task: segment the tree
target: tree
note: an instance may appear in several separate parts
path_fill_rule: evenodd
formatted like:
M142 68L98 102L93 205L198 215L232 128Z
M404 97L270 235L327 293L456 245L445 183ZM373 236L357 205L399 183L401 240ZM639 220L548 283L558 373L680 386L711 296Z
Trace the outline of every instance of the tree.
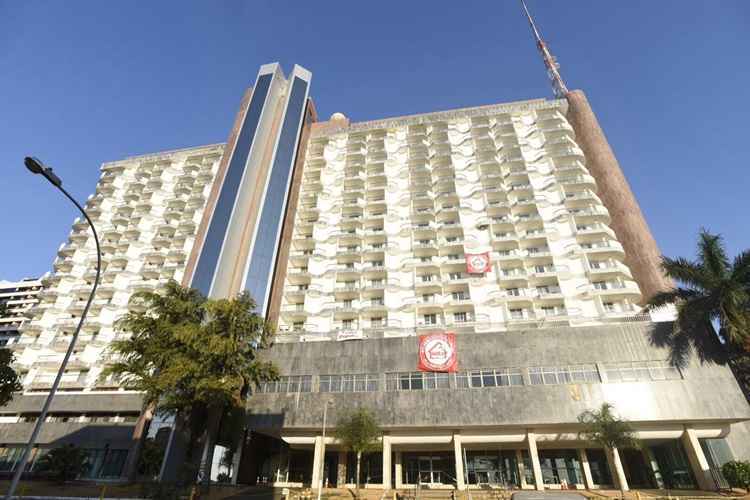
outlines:
M363 453L375 450L380 447L379 439L382 435L382 431L373 413L366 409L362 408L351 411L343 415L338 419L334 432L335 437L341 444L345 450L356 453L356 471L355 484L358 497L359 495L360 474L361 464L361 458Z
M0 406L4 406L12 400L14 393L22 390L18 375L12 367L14 356L10 350L5 348L0 348Z
M254 312L255 304L247 293L231 299L208 300L197 291L170 281L163 293L141 292L133 296L131 310L117 322L118 330L131 336L112 343L110 348L115 360L103 370L102 376L117 376L124 388L144 392L146 403L154 405L157 413L174 415L179 423L189 429L186 463L195 465L198 460L203 471L210 466L210 456L222 417L226 412L241 408L249 387L277 377L277 370L271 363L260 361L257 356L258 350L269 347L273 332L263 318ZM192 481L198 469L188 472ZM196 451L203 449L203 454L199 458Z
M693 261L680 257L674 259L662 257L662 267L666 275L679 284L672 289L658 293L649 299L647 307L649 311L671 304L677 307L677 317L672 330L667 335L655 334L654 341L657 345L669 346L672 364L683 366L691 349L695 349L700 359L722 362L744 351L750 335L750 250L742 252L731 261L726 253L721 236L701 230L697 247L697 259ZM718 332L714 329L714 324L718 324Z
M736 487L743 488L747 490L750 488L750 462L744 461L731 461L726 463L722 467L722 473L727 480L731 487Z
M639 441L635 438L633 429L628 422L619 418L614 412L614 407L608 403L603 403L598 410L588 410L583 412L577 417L582 429L577 436L581 439L595 443L603 447L610 455L615 463L619 462L619 449L626 448L639 448ZM624 482L618 470L615 470L617 477L622 497L624 499Z
M84 472L88 466L86 451L71 444L67 444L60 447L52 449L41 458L38 463L38 470L51 473L58 481L63 482L72 480Z

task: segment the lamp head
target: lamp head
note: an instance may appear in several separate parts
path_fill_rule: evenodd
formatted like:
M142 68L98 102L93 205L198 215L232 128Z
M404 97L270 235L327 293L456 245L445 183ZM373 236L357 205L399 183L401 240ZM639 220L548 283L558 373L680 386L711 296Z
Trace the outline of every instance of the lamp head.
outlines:
M35 174L41 174L51 183L57 187L61 187L62 183L61 179L54 173L51 167L46 167L38 158L32 157L24 157L24 163L28 170Z
M39 159L34 157L25 157L24 160L25 165L28 170L35 174L41 174L44 170L45 167Z

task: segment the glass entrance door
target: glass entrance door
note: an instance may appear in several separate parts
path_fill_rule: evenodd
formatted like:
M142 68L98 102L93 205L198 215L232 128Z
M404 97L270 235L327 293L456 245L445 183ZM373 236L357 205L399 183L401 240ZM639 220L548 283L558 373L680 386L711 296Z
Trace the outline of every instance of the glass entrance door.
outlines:
M454 471L453 454L434 453L426 454L422 453L418 454L414 454L404 454L404 462L405 484L415 484L418 482L422 484L452 484Z

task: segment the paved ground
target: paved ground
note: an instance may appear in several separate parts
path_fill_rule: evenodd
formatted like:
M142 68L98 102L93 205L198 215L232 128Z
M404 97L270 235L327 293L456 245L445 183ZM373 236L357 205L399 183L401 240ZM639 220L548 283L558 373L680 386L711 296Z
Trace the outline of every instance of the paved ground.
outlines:
M512 500L586 500L586 497L578 493L572 492L550 491L520 491L512 494Z

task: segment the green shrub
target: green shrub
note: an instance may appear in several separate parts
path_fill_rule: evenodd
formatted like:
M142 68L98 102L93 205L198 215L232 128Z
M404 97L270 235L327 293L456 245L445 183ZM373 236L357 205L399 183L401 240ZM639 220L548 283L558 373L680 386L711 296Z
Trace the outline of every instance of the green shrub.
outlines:
M731 461L726 463L722 467L722 473L732 487L738 487L747 489L750 485L750 462L746 461Z
M41 472L48 472L59 481L63 482L72 480L84 472L87 466L87 456L85 450L79 448L72 444L67 444L60 447L52 449L39 460L38 469Z

